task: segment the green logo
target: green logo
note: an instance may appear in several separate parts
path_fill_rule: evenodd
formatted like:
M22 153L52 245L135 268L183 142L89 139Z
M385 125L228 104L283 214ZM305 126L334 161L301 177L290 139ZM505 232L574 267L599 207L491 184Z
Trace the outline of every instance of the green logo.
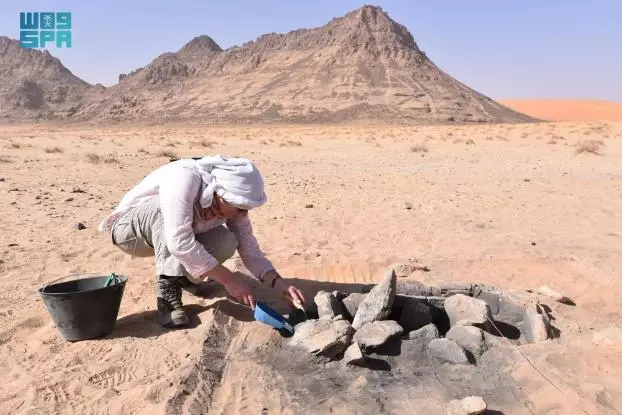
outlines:
M72 43L71 32L71 12L20 12L20 45L24 48L46 48L48 43L55 44L57 48L71 48Z

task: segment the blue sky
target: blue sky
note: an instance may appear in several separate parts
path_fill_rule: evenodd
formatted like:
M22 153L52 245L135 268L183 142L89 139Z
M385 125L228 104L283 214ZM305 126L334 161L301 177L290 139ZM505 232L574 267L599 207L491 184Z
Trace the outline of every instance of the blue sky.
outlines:
M380 5L393 19L407 27L421 48L441 69L475 89L495 99L528 98L599 99L622 101L622 0L413 0L235 0L217 1L201 0L149 1L22 0L0 2L0 34L19 39L19 11L71 11L73 21L71 49L48 48L51 54L58 57L75 74L88 82L109 85L116 83L119 75L145 65L162 52L177 50L194 37L203 34L209 35L223 48L242 44L268 32L285 33L299 28L323 26L333 17L340 16L365 4Z

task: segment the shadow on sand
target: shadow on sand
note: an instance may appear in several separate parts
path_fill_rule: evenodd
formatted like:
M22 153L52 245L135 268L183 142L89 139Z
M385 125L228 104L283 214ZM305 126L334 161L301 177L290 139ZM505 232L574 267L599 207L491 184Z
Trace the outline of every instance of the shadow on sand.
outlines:
M225 289L219 284L215 282L204 282L193 287L192 294L184 290L183 297L187 298L192 296L215 301L209 305L190 304L184 305L190 319L190 324L179 329L194 329L201 324L200 314L211 309L219 311L239 321L247 322L254 321L253 312L250 308L238 303L229 297ZM162 327L156 322L156 310L150 310L127 315L117 320L113 332L104 338L108 339L113 338L131 337L144 338L156 337L171 330L176 330ZM361 292L365 285L361 284L326 282L293 278L287 278L289 284L298 287L303 293L308 304L312 304L314 296L320 291L339 291L344 293ZM262 301L284 315L288 315L296 309L271 288L260 283L244 273L236 272L238 276L242 277L252 288L255 295L256 301Z

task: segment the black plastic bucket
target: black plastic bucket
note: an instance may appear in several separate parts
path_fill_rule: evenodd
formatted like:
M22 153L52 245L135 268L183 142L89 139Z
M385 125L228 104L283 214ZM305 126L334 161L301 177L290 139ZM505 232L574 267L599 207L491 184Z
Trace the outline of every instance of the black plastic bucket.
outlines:
M57 328L65 340L74 341L92 339L104 336L112 331L116 322L126 282L128 277L112 274L112 278L108 275L102 275L56 283L47 284L38 290Z

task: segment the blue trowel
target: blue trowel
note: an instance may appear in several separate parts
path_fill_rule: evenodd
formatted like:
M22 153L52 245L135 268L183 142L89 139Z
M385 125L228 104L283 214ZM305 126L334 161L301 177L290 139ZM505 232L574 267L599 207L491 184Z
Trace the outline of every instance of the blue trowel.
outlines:
M255 321L259 321L272 327L279 331L292 335L294 334L294 329L290 323L281 314L269 307L265 304L257 301L255 309L254 315Z

